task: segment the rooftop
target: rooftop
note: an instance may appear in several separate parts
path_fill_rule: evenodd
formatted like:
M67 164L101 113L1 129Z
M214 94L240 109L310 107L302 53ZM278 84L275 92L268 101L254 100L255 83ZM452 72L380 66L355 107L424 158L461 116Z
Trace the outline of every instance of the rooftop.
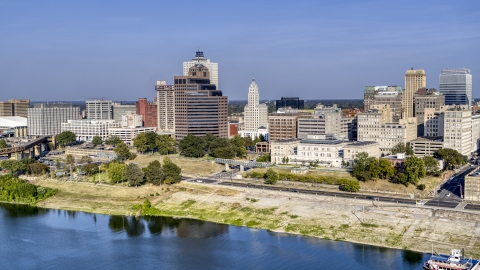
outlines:
M27 118L18 116L3 116L5 117L0 117L0 127L6 128L10 128L27 126Z

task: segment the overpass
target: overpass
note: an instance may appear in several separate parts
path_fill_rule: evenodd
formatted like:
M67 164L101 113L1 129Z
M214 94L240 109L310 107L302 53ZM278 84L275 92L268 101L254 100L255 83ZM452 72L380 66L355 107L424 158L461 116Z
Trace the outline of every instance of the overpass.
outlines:
M48 136L42 136L23 144L13 147L0 149L0 155L2 155L22 152L30 149L35 146L40 145L43 143L47 142L49 138Z
M245 167L249 167L253 168L258 167L265 168L271 166L271 163L267 162L244 161L230 159L226 159L216 158L214 160L215 163L224 164L228 170L228 166L231 165L239 165L240 167L240 171L243 172L244 168Z

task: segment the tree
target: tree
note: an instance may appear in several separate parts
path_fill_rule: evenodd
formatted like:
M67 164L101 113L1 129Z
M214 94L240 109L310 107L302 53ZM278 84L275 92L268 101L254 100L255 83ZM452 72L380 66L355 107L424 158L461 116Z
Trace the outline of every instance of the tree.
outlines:
M69 165L70 169L70 175L72 175L73 167L75 164L75 159L73 155L72 154L68 154L66 157L66 164Z
M35 175L39 175L44 174L49 171L49 167L45 164L40 163L36 162L28 165L29 169L30 172Z
M247 137L243 137L244 142L246 147L251 147L255 146L255 145L251 137L249 136L245 136Z
M371 178L379 178L381 171L379 165L379 161L377 158L373 157L368 157L366 161L366 168L367 170L370 174Z
M102 138L99 136L94 136L92 140L92 144L97 145L99 145L103 143Z
M128 182L130 186L137 186L142 184L144 180L144 173L140 167L140 166L135 163L129 163L126 167L126 171L125 176L126 174L126 179Z
M4 160L0 163L2 168L6 170L13 175L16 175L21 172L26 170L26 168L25 164L19 161L15 160Z
M125 180L126 174L125 175L126 169L126 165L123 163L114 162L110 163L107 170L106 170L108 177L112 183L117 183L122 181L122 183L124 178Z
M270 162L270 158L271 158L270 154L266 154L264 155L263 155L257 158L256 161L259 162ZM285 161L284 163L286 163Z
M424 159L425 169L427 174L430 175L434 175L438 173L439 171L439 164L437 160L434 157L430 156L425 156Z
M114 150L114 151L120 160L122 160L135 159L136 155L130 152L126 144L122 141L121 142L117 144Z
M153 151L156 147L156 140L158 136L157 133L153 132L147 132L145 133L144 133L147 140L147 150L149 151Z
M368 153L364 152L361 152L356 155L352 168L352 176L356 177L358 180L362 181L366 181L371 179L371 174L368 170L368 166L369 160Z
M56 136L56 140L58 144L62 145L66 146L65 145L76 142L76 134L70 131L65 131L63 132L62 132Z
M380 178L385 179L390 179L395 173L395 169L391 163L391 162L385 159L380 159L378 164L380 171Z
M80 160L80 163L85 164L91 164L93 161L91 157L87 155L83 156L82 156Z
M342 185L342 189L343 191L352 192L358 192L360 189L360 185L358 181L356 180L347 180L349 181L344 181L346 182Z
M206 153L213 153L213 149L211 149L211 144L217 137L210 133L207 133L206 135L202 137L203 141L204 141L205 145L204 145Z
M89 163L89 164L84 165L82 169L88 177L89 176L93 175L99 172L99 166L93 163Z
M407 179L408 183L413 183L411 184L417 185L419 179L423 178L426 174L423 159L419 158L415 156L411 156L406 158L404 163L405 169L405 174L407 175Z
M390 181L390 182L400 184L404 184L402 185L408 186L408 176L404 173L397 173Z
M182 155L186 157L203 157L205 154L205 148L206 144L203 138L192 135L193 134L188 134L188 135L181 140L180 139L179 146Z
M147 151L149 147L148 144L148 140L146 134L147 133L140 133L134 138L133 139L133 145L137 150L137 152L143 153Z
M181 180L181 168L172 162L170 158L166 157L163 160L163 171L165 178L164 183L169 184L179 183Z
M394 154L401 153L405 153L407 155L412 155L414 154L413 149L409 146L403 143L398 143L398 144L393 147L392 146L391 153Z
M105 144L111 145L115 145L121 142L121 139L117 136L111 135L110 137L105 140Z
M0 149L7 148L9 147L7 143L4 139L0 139Z
M264 177L265 181L265 184L269 184L273 185L277 183L279 176L278 172L275 171L271 168L269 168L266 172Z
M232 147L229 140L226 138L221 138L215 137L215 139L211 142L210 143L210 152L208 152L209 155L213 157L220 157L215 155L215 150L218 148L229 148L231 149ZM232 149L233 156L235 156L235 154ZM232 156L231 158L233 158Z
M153 160L155 161L150 162L146 168L145 173L145 177L147 181L147 182L151 183L155 185L161 185L164 180L164 176L162 168L162 166L158 160Z
M225 146L223 147L218 147L213 150L213 152L212 156L216 158L231 159L232 159L235 157L235 153L232 147Z
M155 144L158 149L159 153L163 155L170 153L168 152L173 152L175 147L176 143L174 138L168 135L158 135L155 141Z
M240 135L235 135L234 137L230 139L230 143L235 154L235 157L241 158L245 158L247 155L247 151L245 147L245 142L242 137L238 136Z
M438 158L443 159L445 164L445 168L450 170L462 165L466 164L467 160L466 161L466 157L462 156L459 152L453 149L447 148L441 148L435 152L434 157Z

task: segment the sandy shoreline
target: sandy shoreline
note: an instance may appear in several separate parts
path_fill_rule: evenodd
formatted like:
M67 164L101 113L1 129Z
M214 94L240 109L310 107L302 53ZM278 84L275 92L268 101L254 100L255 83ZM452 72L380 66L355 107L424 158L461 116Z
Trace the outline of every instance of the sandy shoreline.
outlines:
M148 197L157 215L191 218L232 225L259 228L278 232L295 234L401 249L406 249L429 253L434 245L436 252L447 253L453 248L465 248L465 255L480 259L480 213L464 211L447 211L424 207L410 207L388 203L373 205L371 201L298 194L291 194L283 192L248 189L191 183L183 183L172 186L145 186L133 188L85 183L57 182L53 180L36 180L35 184L59 189L58 195L38 203L39 207L115 215L134 215L138 214L133 208L133 204L141 204Z

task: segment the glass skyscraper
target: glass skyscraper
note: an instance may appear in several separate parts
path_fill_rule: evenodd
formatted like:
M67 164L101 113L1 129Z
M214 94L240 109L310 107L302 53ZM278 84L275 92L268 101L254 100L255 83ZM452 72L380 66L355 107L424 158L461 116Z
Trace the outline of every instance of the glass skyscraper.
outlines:
M455 69L442 69L439 80L439 90L445 97L445 105L451 105L455 104L458 105L468 105L470 109L472 102L472 76L469 69L461 68Z

